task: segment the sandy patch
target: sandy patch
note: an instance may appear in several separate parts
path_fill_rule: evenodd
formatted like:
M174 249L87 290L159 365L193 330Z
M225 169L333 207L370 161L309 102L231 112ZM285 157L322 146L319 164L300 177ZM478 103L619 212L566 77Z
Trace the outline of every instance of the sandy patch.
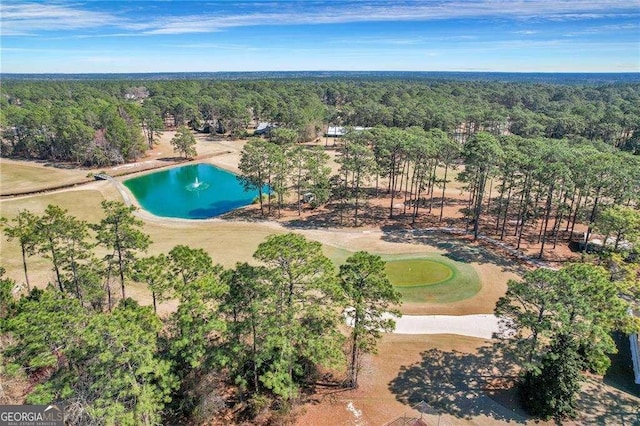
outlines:
M487 339L491 339L494 333L499 332L499 319L494 315L485 314L481 315L448 316L446 315L426 315L420 316L404 315L400 318L395 318L396 327L393 333L400 334L452 334Z

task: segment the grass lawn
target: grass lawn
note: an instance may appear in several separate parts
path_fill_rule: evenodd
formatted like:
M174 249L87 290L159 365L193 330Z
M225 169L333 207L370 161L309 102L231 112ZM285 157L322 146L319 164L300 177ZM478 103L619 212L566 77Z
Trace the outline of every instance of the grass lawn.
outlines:
M89 171L80 169L64 169L48 166L41 163L33 162L18 161L2 159L0 163L0 194L6 194L27 191L35 191L62 185L77 183L87 180L86 176Z
M433 303L444 304L459 301L470 298L478 293L482 287L481 281L473 266L452 260L439 254L420 254L411 256L403 255L394 255L382 256L384 260L394 265L400 265L399 271L390 275L390 279L402 296L403 302L412 303ZM431 284L416 286L398 286L394 281L397 272L398 277L416 277L425 276L432 279ZM445 273L450 273L450 277L444 280L436 281ZM409 270L413 265L420 265L417 271Z
M233 267L236 262L251 261L253 253L259 244L269 235L280 232L279 228L257 223L186 221L164 221L160 222L144 220L144 232L150 235L152 242L147 254L166 253L176 245L183 244L196 248L202 248L210 254L215 263L219 263L226 267ZM92 223L97 223L104 217L100 204L102 200L121 200L120 195L110 182L93 182L82 189L42 194L21 198L8 199L0 201L0 215L11 219L21 210L28 210L38 215L42 215L47 205L52 204L60 206L79 219ZM5 236L0 235L0 265L6 268L8 276L20 282L24 281L21 256L19 246L15 241L7 242ZM29 275L33 284L42 287L53 278L50 261L36 255L28 258ZM129 286L134 290L139 287L139 301L146 304L150 299L145 285L130 282ZM103 249L96 248L95 252L99 258L104 255Z
M388 261L386 264L386 270L390 281L395 287L409 288L426 286L441 283L450 279L454 278L454 270L448 266L442 263L425 259L409 259L405 260L400 260Z
M494 289L496 283L506 282L501 273L487 281L484 272L476 271L479 266L455 261L439 254L426 252L398 255L385 254L384 247L372 248L367 244L362 247L368 251L382 253L384 260L390 263L392 282L406 287L397 287L402 294L405 305L403 312L416 314L421 313L460 314L490 312L495 304L494 296L485 297L482 282L490 282L495 285L486 287L498 295L502 292L502 285ZM147 254L166 253L179 243L206 250L215 262L229 268L239 261L252 261L252 255L258 246L268 235L287 231L280 227L266 223L195 221L174 221L145 219L144 231L149 234L153 242ZM110 182L99 181L91 183L76 189L5 199L0 202L1 215L11 218L22 208L41 215L48 204L60 205L78 218L93 223L99 222L103 215L100 203L104 199L121 200L120 194ZM7 242L3 237L0 246L0 264L6 268L8 276L20 282L24 281L19 248L15 242ZM29 258L29 271L34 285L43 286L53 278L50 262L37 255ZM324 244L323 252L339 266L356 250L347 250ZM136 283L129 283L131 290L137 291L136 298L145 304L150 299L146 287ZM95 255L101 257L105 254L98 248ZM451 309L447 308L451 302L458 302ZM412 288L406 285L419 285Z
M100 204L106 197L100 189L79 189L70 191L56 192L26 197L3 200L0 204L2 215L9 218L15 216L20 210L28 210L36 214L41 215L49 204L56 205L68 210L70 214L75 216L79 219L91 222L98 222L103 216L102 210ZM104 182L102 187L115 196L118 192L108 191L111 184Z
M481 281L473 266L461 262L457 262L439 254L429 253L394 255L378 253L387 263L387 271L391 282L402 295L402 301L406 303L433 303L444 304L464 300L476 295L482 288ZM344 263L353 252L343 249L324 245L323 252L338 266Z

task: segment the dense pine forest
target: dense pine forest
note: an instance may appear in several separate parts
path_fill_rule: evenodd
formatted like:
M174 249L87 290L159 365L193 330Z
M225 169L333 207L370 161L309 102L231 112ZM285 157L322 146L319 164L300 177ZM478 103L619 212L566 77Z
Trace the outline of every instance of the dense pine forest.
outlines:
M461 81L331 80L319 82L300 80L228 81L190 80L168 81L8 81L3 82L0 101L0 125L2 129L2 156L62 161L92 166L102 166L135 160L144 154L146 147L153 143L154 134L165 127L189 124L191 128L242 136L249 125L267 121L295 130L300 141L314 139L328 124L354 126L418 127L425 130L440 129L456 140L463 141L473 133L483 130L497 135L508 134L529 138L570 139L574 141L597 142L634 153L640 152L640 84L566 85Z
M409 230L431 225L465 229L469 245L484 235L522 251L525 243L536 248L526 256L548 261L557 245L573 243L582 263L528 271L521 282L512 281L495 309L511 326L500 343L522 369L523 406L538 417L559 419L576 416L575 400L584 370L603 375L615 350L612 331L636 332L639 326L626 312L637 304L640 278L640 85L623 83L595 85L421 80L199 80L5 81L0 91L1 157L62 163L72 167L105 167L142 159L163 132L177 129L174 147L187 158L196 156L194 133L209 133L213 139L247 139L240 154L238 178L247 189L264 190L249 214L278 220L285 209L294 221L304 208L326 215L326 226L390 225ZM206 251L179 244L167 252L147 257L151 242L133 208L116 201L103 201L103 220L87 224L52 204L41 216L28 210L0 220L6 240L20 247L24 281L21 298L15 293L18 283L0 274L0 378L0 395L9 394L14 383L27 381L26 403L65 402L69 424L163 424L202 423L211 420L279 424L317 383L338 388L357 388L361 357L374 352L382 332L394 329L385 312L396 312L401 298L388 280L381 257L358 251L338 268L321 252L321 245L294 233L270 236L254 251L255 264L241 263L225 270ZM30 258L45 258L52 268L51 283L30 282ZM141 306L127 294L131 282L146 284L152 296L152 306ZM327 127L344 126L345 134L328 142ZM176 306L169 315L156 315L157 305L169 301ZM447 199L445 191L456 183L461 188L459 198ZM269 123L270 131L260 138L253 132L259 123ZM444 211L453 207L463 213L457 219ZM353 327L344 327L345 315Z
M247 145L240 164L244 186L260 190L265 183L275 190L268 198L268 211L281 211L287 193L296 192L299 213L301 192L313 192L315 205L331 202L337 213L331 223L357 226L364 221L380 222L381 215L365 208L374 181L376 197L381 189L390 196L388 217L394 218L396 197L403 198L402 216L415 223L421 209L440 209L439 220L443 221L444 192L453 170L465 165L457 179L463 182L468 193L464 228L472 227L476 239L481 229L502 239L512 233L518 250L527 229L538 227L536 240L543 258L547 246L556 247L558 240L571 239L577 223L587 224L586 242L596 228L608 237L613 236L616 248L631 228L611 224L630 214L625 209L636 207L640 196L640 84L574 85L453 81L353 80L308 81L304 80L212 81L208 80L140 81L9 81L1 88L2 156L53 161L99 167L133 161L143 156L164 129L190 126L194 131L247 138L259 122L272 126L267 142L260 138ZM298 142L319 140L329 126L362 127L369 130L346 132L339 156L340 172L331 177L326 167L328 158L317 150L311 156L308 149L294 146ZM184 147L187 158L197 153ZM265 212L260 195L261 213Z

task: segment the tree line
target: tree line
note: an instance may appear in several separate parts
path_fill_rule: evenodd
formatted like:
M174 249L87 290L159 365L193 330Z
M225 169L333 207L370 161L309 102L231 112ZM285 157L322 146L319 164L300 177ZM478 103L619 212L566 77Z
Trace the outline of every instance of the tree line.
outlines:
M497 137L487 132L476 132L462 145L439 129L424 130L416 127L406 129L378 126L362 131L349 130L341 140L336 159L340 167L332 177L327 166L328 156L317 147L303 147L279 136L269 140L251 139L242 151L239 178L247 189L258 189L262 216L271 213L272 194L279 214L285 195L292 193L300 215L300 194L312 193L316 204L326 203L337 212L335 225L359 225L365 215L372 222L399 217L415 225L418 214L432 214L441 223L446 200L445 192L453 169L463 168L455 178L463 184L467 200L462 208L466 228L477 238L481 231L501 239L513 238L516 248L520 249L524 236L541 245L538 255L541 259L549 247L555 248L558 242L570 240L578 223L587 225L585 243L596 231L604 236L604 245L635 244L640 236L640 158L602 143L561 139L527 138L511 135ZM369 200L382 197L389 198L387 214L371 208ZM266 213L262 200L263 185L271 189Z
M143 155L165 128L187 125L196 130L242 136L252 123L269 122L295 131L298 141L314 140L327 124L353 126L419 127L424 130L439 129L460 143L481 130L498 136L506 133L527 138L571 139L597 141L635 153L640 152L640 91L637 84L624 84L593 86L485 82L376 80L336 80L321 81L290 80L211 81L205 80L153 81L94 81L90 82L52 81L43 82L7 81L0 90L1 154L7 156L69 162L90 166L102 166L132 161Z
M115 201L103 201L104 219L92 225L77 219L58 206L49 205L41 217L23 209L13 220L1 219L5 236L21 245L27 292L18 300L12 295L17 283L0 275L0 336L4 339L2 376L24 375L31 384L26 402L32 404L65 403L68 424L151 424L178 422L186 418L205 420L222 411L229 402L224 390L232 389L240 416L253 417L270 408L283 412L323 375L323 368L337 371L336 386L357 387L363 354L374 352L381 332L394 329L394 321L382 316L400 303L400 297L389 282L381 257L364 252L353 254L338 270L322 253L320 243L309 241L299 234L271 235L254 252L255 265L242 262L227 270L216 264L205 251L178 244L167 253L143 256L152 241L141 230L142 224L133 214L134 208ZM44 289L29 280L28 259L37 254L50 260L55 279ZM131 281L146 284L152 296L152 306L143 306L126 295ZM177 301L177 307L167 317L157 315L158 304L168 300ZM345 318L353 326L344 334Z

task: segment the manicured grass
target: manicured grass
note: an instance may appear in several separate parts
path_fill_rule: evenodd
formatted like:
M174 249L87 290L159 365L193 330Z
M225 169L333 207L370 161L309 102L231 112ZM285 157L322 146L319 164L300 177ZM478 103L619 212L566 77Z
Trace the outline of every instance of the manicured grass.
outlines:
M150 235L152 242L146 255L155 255L161 253L166 253L179 244L185 244L195 248L202 248L210 254L214 262L230 268L238 262L253 262L252 255L259 244L272 234L282 232L281 229L258 223L182 221L175 222L169 221L158 222L145 220L144 232ZM21 210L25 209L41 216L48 204L54 204L66 209L77 218L92 223L98 223L103 217L103 212L100 204L102 200L122 200L118 192L111 183L105 181L92 184L96 189L86 189L40 194L22 198L0 200L0 209L1 215L11 219ZM20 249L16 241L7 242L5 236L0 233L0 265L6 268L8 277L24 282ZM43 287L52 279L51 262L37 254L28 258L29 275L33 285ZM128 286L140 289L137 300L146 304L151 300L144 285L130 282ZM106 254L103 248L97 247L94 252L99 259Z
M210 254L215 262L231 268L239 261L253 262L252 255L258 245L270 234L284 232L280 228L258 223L222 222L180 222L145 220L144 231L150 235L153 242L147 254L166 253L178 244L186 244L196 248L203 248ZM402 294L404 302L413 304L430 303L444 304L468 299L478 293L481 288L480 280L473 266L455 261L438 254L419 253L407 255L382 255L383 259L390 263L392 282L399 284L398 289ZM11 218L21 209L27 209L41 215L48 204L55 204L67 209L71 215L95 224L104 216L99 203L104 199L121 199L116 189L108 182L91 184L91 188L35 195L30 197L1 200L0 207L3 216ZM23 277L19 246L14 242L7 242L3 236L0 246L0 262L7 270L7 275L21 282ZM29 258L29 271L35 285L43 285L52 279L50 262L37 255ZM323 252L337 265L343 264L354 252L323 244ZM141 287L139 296L143 302L147 299L146 289ZM103 249L96 248L96 256L103 257ZM454 271L450 278L445 278L450 271Z
M8 199L2 201L0 205L2 210L2 215L10 218L18 214L19 210L28 210L35 214L41 215L49 204L56 205L68 210L70 214L75 216L79 219L91 222L98 222L103 216L100 202L106 198L100 191L90 189L84 190L78 190L40 194L24 198ZM105 183L106 189L111 188Z
M481 284L478 276L469 265L464 272L459 271L455 274L455 278L441 283L418 287L397 287L397 289L402 295L402 300L406 302L419 303L442 303L442 304L455 302L469 298L477 294L481 288Z
M438 274L430 275L429 268L434 268L433 264L439 264L441 271L446 270L452 271L451 276L447 279L438 282L434 280L431 284L407 287L396 286L397 290L401 293L403 302L420 303L451 303L469 298L477 294L482 286L479 277L472 265L454 261L439 254L418 254L411 256L382 256L385 261L392 263L410 265L418 259L427 270L409 274L414 276L427 275L435 278ZM390 275L390 280L394 284L394 276Z
M467 299L477 294L482 286L480 279L473 266L465 263L454 261L442 255L430 253L423 253L407 255L390 255L377 253L388 263L388 274L391 282L402 295L402 301L409 303L439 303L443 304L455 302ZM342 265L353 252L352 251L324 245L323 251L337 266ZM422 286L418 284L421 280L425 280ZM445 274L452 274L448 279ZM411 271L406 270L410 267Z
M412 287L418 287L440 283L453 278L454 272L452 268L442 263L424 259L408 259L406 260L387 261L386 265L386 269L389 279L394 286L403 288Z
M36 191L63 185L78 183L87 180L87 171L79 169L65 169L53 167L47 167L40 163L32 162L20 162L3 159L0 168L0 194L6 194L27 191Z

